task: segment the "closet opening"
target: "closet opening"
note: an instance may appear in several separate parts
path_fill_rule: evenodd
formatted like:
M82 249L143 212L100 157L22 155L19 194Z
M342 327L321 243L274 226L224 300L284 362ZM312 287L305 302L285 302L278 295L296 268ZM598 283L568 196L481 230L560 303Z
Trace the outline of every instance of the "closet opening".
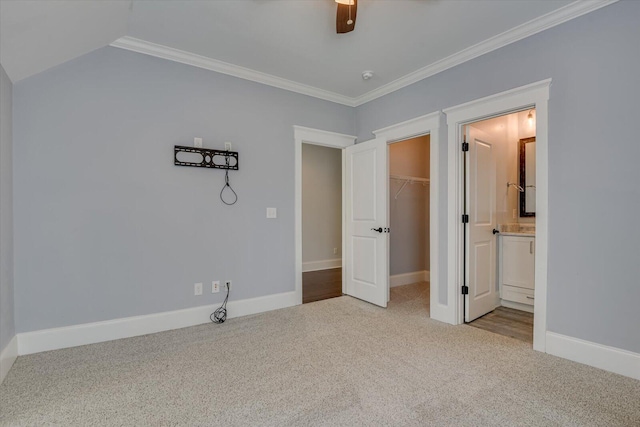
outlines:
M430 311L430 159L430 134L389 143L389 164L388 168L389 176L389 221L390 225L389 242L389 292L388 299L390 304L412 303L423 306L426 314Z
M303 143L301 168L302 178L301 196L302 202L302 304L318 301L343 295L342 272L343 261L342 252L342 233L343 227L342 188L343 170L342 149L318 145Z

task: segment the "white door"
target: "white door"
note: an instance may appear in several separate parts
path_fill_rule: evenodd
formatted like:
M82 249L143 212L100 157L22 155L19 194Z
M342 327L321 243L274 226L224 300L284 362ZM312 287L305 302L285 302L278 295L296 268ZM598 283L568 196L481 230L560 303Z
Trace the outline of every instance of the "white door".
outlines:
M466 269L469 291L466 297L466 321L471 321L495 309L498 303L498 295L496 291L496 246L497 237L493 234L493 230L496 226L496 202L495 198L496 188L495 165L496 148L487 134L471 126L467 126L466 139L469 145L469 150L467 154L467 170L466 191L467 213L470 219L467 225L466 248L467 265Z
M387 307L388 277L388 265L387 174L387 143L382 139L378 138L350 146L346 148L346 230L345 277L347 294L382 307Z

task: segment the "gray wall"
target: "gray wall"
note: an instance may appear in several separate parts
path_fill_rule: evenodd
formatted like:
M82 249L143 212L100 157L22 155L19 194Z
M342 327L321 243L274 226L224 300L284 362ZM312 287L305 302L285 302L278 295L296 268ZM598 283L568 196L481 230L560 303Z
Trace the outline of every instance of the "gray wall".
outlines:
M302 258L304 271L304 263L342 258L342 149L306 144L302 144ZM338 250L334 255L334 248Z
M640 1L622 1L495 51L361 106L356 111L359 140L369 139L373 130L418 116L547 78L553 78L549 106L549 223L548 330L555 332L640 353L640 311L637 306L640 299L640 229L637 225L640 208L640 169L637 164L640 156L636 122L640 114L638 77L640 73L639 26ZM440 271L446 271L446 205L442 203L440 231ZM446 132L442 132L440 156L441 194L446 194L447 159ZM442 276L441 295L446 291L446 278Z
M12 84L4 69L0 65L0 352L4 349L15 334L14 313L13 241L13 200L12 195L13 191L12 166Z
M394 275L429 270L429 186L421 183L408 184L402 188L404 181L390 179L389 184L389 201L390 227L393 232L390 235L390 275ZM389 174L396 175L411 176L429 179L429 144L430 136L426 135L389 145ZM396 200L395 195L402 189Z
M233 280L232 301L294 290L294 141L292 124L351 134L355 133L354 109L213 72L118 49L109 46L17 83L14 87L14 141L16 328L21 332L192 307L222 301L223 294L210 294L211 279ZM221 147L228 140L239 153L240 171L230 173L231 182L240 197L236 206L225 206L218 197L224 178L223 171L173 166L173 145L191 145L195 136L204 138L205 147ZM265 219L265 207L278 207L278 219ZM205 282L204 296L193 296L194 282Z
M17 331L26 331L189 307L219 301L222 295L193 297L193 282L234 279L233 300L294 290L292 124L360 135L360 140L369 139L374 129L539 80L553 78L550 103L549 225L550 229L548 327L552 331L640 353L640 310L636 309L640 296L640 230L635 216L640 209L640 168L636 167L640 152L635 122L640 113L637 77L640 73L639 27L640 1L621 1L446 71L354 109L349 108L195 68L106 47L14 85L15 301ZM241 171L230 174L241 199L235 207L226 207L216 198L222 181L222 172L172 166L172 145L189 143L194 136L202 136L209 147L229 139L240 152ZM440 194L446 194L446 135L443 117L440 143ZM446 204L441 202L440 247L440 272L446 272ZM265 220L266 206L279 207L278 220Z

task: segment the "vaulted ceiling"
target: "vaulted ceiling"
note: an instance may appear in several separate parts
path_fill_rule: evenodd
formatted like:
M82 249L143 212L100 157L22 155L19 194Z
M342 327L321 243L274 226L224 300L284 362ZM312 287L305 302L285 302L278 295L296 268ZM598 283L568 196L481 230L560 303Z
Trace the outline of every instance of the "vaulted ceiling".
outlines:
M259 81L350 105L355 105L514 41L612 2L607 0L573 2L566 0L359 0L356 30L346 34L335 34L336 3L332 0L269 0L165 1L55 0L14 1L0 0L0 61L11 79L15 82L109 44L146 53L153 51L170 51L172 56L189 57L205 67ZM361 75L364 70L373 70L374 78L364 81Z

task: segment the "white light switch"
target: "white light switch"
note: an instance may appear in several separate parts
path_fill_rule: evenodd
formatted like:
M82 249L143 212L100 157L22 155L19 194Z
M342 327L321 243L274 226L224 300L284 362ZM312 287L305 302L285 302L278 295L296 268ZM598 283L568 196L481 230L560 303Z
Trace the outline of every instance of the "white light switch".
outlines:
M203 146L203 142L202 138L196 138L198 137L194 138L194 147L197 148L202 148Z
M277 218L277 209L275 208L266 208L266 217L271 219L276 218Z

